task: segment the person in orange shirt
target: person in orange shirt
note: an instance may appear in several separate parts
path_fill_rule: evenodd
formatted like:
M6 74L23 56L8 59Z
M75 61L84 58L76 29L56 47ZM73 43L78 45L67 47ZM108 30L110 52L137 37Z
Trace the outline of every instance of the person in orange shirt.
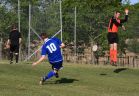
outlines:
M123 30L126 30L124 26L122 24L128 21L128 14L129 10L127 9L125 9L125 18L123 19L119 19L120 15L120 12L116 11L113 17L110 19L108 27L108 34L107 35L108 41L110 45L110 53L109 51L110 55L110 64L114 66L117 66L116 62L117 64L117 51L118 37L118 30L119 26L122 27Z

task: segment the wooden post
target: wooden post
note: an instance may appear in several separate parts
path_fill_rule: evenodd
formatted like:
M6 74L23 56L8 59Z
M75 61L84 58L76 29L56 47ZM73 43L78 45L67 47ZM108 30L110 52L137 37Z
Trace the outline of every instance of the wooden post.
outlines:
M135 59L133 56L133 67L135 67L135 61L134 63Z
M1 37L0 46L0 60L2 60L2 43L3 39Z

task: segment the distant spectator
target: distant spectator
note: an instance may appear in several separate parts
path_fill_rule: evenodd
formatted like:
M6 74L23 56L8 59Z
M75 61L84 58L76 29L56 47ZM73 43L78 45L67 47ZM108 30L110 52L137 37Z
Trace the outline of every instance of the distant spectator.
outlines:
M18 31L16 26L14 24L12 27L12 31L10 32L8 42L7 40L7 45L6 46L10 48L10 64L14 63L13 62L13 58L15 54L16 63L18 63L19 55L19 49L21 42L21 33Z

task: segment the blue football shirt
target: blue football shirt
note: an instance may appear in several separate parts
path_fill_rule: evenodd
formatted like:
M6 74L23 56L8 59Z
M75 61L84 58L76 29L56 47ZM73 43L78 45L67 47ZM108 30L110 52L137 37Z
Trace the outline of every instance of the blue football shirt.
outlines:
M48 55L48 58L49 62L53 63L56 62L62 61L63 59L60 46L62 42L61 41L60 39L56 38L50 38L52 39L47 39L43 45L42 48L41 55Z

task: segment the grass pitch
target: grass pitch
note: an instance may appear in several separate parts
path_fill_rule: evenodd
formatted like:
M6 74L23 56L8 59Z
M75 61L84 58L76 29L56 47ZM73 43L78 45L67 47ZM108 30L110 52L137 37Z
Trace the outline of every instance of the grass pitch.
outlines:
M45 75L51 68L51 66L47 63L43 63L35 67L32 67L31 64L23 63L17 64L13 64L11 65L6 62L0 62L0 96L139 96L139 69L119 68L108 66L104 67L100 66L96 66L84 64L64 64L64 68L60 73L60 78L56 79L55 77L51 79L44 85L43 86L39 85L39 81L41 76Z

